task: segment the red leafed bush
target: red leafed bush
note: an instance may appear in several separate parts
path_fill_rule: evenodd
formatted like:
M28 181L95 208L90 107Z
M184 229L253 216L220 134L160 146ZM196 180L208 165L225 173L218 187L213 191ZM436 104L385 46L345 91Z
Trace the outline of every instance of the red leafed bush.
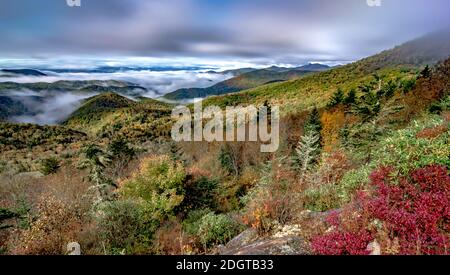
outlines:
M312 246L316 253L323 254L367 254L366 247L377 235L380 226L372 226L376 220L383 230L387 230L388 242L396 241L399 245L399 254L447 254L450 246L450 178L447 167L435 165L413 171L408 178L399 178L395 179L392 175L392 169L383 168L373 173L370 178L374 190L368 194L359 196L358 202L359 208L357 217L366 217L360 220L365 224L355 231L349 231L346 225L351 219L346 219L341 214L339 225L336 221L336 217L332 218L335 229L329 233L313 238ZM379 240L383 242L387 240Z
M319 236L314 239L312 246L313 250L318 254L325 255L368 255L369 251L366 249L369 242L373 240L372 235L367 231L355 232L357 233L341 231L335 231L323 236Z

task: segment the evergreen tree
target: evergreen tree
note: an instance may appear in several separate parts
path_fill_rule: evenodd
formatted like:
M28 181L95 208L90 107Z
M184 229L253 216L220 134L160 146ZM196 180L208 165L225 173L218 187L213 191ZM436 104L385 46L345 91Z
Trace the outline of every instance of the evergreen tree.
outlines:
M96 200L93 205L96 206L102 202L109 200L111 197L111 188L118 188L111 179L106 176L105 171L107 167L111 162L111 157L108 153L104 152L101 148L94 144L89 144L83 148L80 160L78 164L78 168L83 169L88 169L89 171L88 180L93 184L92 189L95 190L96 196Z
M322 127L322 123L320 119L320 115L318 110L315 106L307 118L307 119L304 126L304 135L310 135L308 134L317 135L319 138L316 145L320 149L321 149L321 145L322 139L321 135Z
M412 90L413 90L416 84L416 78L411 78L413 79L408 79L402 80L400 84L400 88L402 89L404 94L406 94Z
M351 105L356 103L356 91L355 89L351 89L347 95L344 100L344 103L347 105Z
M318 110L315 106L309 115L305 123L304 130L305 133L311 131L318 133L322 130L322 124L320 119L320 115Z
M305 174L315 162L320 150L318 145L319 143L319 135L312 133L314 132L309 132L302 136L295 151L296 151L296 155L294 158L296 165L296 167L300 172L303 177Z
M358 104L357 109L363 116L363 121L352 126L348 125L343 128L340 132L341 137L344 146L353 151L358 155L365 159L366 163L370 163L373 148L379 145L378 144L379 139L386 130L387 124L384 122L387 118L401 110L403 107L393 102L385 104L381 110L377 100L370 100L366 97L362 104ZM373 99L377 97L372 92L370 98Z
M429 66L427 64L426 67L421 71L420 76L423 78L430 78L431 76L431 70Z
M344 98L345 96L343 90L339 88L332 96L327 106L329 108L335 107L336 106L344 102Z
M360 98L359 96L358 104L354 104L351 112L358 115L362 117L364 123L369 121L378 115L381 109L381 101L380 103L378 92L374 91L374 86L370 85L365 85L359 86L363 94Z
M108 147L108 151L113 158L116 158L129 159L135 155L135 151L133 148L129 147L127 140L123 138L119 138L115 139L110 143Z
M265 113L267 116L268 123L271 124L272 112L272 107L268 100L265 100L263 106L264 107L266 108L267 112ZM258 109L257 114L256 120L260 120L261 117L262 119L262 112L261 114L260 109Z
M296 149L295 148L296 154L293 158L294 167L298 170L303 174L308 170L310 166L316 163L320 154L321 150L321 136L322 124L320 120L320 115L318 109L314 108L309 115L305 123L304 128L304 133L300 140Z
M381 104L379 99L376 93L374 92L370 92L366 94L362 96L361 96L358 104L354 106L352 111L362 117L363 122L365 122L369 121L378 115L381 109Z
M263 107L266 107L267 109L267 114L270 115L271 113L271 104L267 101L269 100L265 100L264 105L263 103Z
M365 83L367 84L363 84L358 87L361 91L364 94L372 92L375 89L373 83Z
M382 87L382 88L378 93L378 94L380 97L383 96L387 98L391 98L394 94L398 87L397 83L392 80L390 80L387 84Z

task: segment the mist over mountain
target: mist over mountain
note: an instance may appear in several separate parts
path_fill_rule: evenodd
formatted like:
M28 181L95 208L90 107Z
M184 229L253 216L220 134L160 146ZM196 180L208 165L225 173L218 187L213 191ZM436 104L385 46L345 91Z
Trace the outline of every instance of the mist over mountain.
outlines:
M193 66L189 67L182 67L160 66L158 67L106 67L78 69L0 69L0 119L15 122L42 124L57 124L65 119L81 105L82 100L100 93L115 92L131 99L143 97L154 98L179 88L197 86L206 87L234 76L231 71L226 73L205 72L203 68Z
M43 125L52 125L59 124L78 108L81 104L82 100L95 95L94 93L80 93L70 92L50 91L43 91L36 93L32 91L23 90L21 91L14 91L6 96L0 96L0 100L3 98L9 98L12 102L9 104L15 104L20 107L19 111L8 118L8 121L22 123L29 123Z
M12 74L0 73L0 82L33 83L43 82L52 83L63 80L70 81L84 81L97 80L101 81L114 80L133 83L138 86L145 87L148 91L141 96L156 97L181 88L198 87L206 87L233 77L233 74L229 73L225 74L209 73L204 69L200 70L196 67L187 70L187 67L181 68L164 67L140 68L111 67L109 68L75 69L48 69L34 70L28 69L29 72L42 72L42 74L32 73ZM20 72L26 72L24 69ZM20 70L12 70L17 72Z
M205 70L213 67L186 66L103 66L88 68L45 68L41 66L37 69L0 69L0 118L12 122L43 124L57 124L64 120L81 105L83 100L96 94L114 92L133 100L141 97L156 98L175 91L163 99L189 100L196 97L205 97L210 95L236 92L270 82L282 81L316 71L320 71L330 67L317 64L310 64L297 68L289 68L273 66L266 69L245 68L221 70ZM180 96L174 96L181 91L187 91L187 93L182 92Z

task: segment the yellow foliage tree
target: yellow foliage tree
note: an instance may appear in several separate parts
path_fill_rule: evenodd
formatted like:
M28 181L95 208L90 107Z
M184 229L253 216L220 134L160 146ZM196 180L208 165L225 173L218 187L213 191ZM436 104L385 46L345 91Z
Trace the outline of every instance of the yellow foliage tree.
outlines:
M339 107L323 112L321 117L322 129L321 133L322 137L323 148L324 152L331 152L338 148L337 147L339 143L339 135L340 131L345 124L345 113L343 107Z

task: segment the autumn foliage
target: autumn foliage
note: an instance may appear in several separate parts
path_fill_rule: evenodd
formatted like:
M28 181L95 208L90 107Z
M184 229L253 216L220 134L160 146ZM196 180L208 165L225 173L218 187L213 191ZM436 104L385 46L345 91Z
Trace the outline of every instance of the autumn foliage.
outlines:
M323 147L325 152L332 152L336 148L339 143L339 134L340 130L345 124L345 113L343 107L337 107L333 109L325 111L321 116L322 128L321 134L322 138Z
M443 166L433 165L413 171L408 177L397 178L393 175L393 170L389 168L383 168L373 173L370 178L373 191L365 194L361 193L356 206L351 206L356 210L330 217L329 223L334 226L332 231L320 236L313 237L312 246L316 253L332 255L353 254L368 254L367 245L382 234L389 239L384 243L397 244L397 253L402 255L429 254L448 254L450 225L450 178L447 168ZM389 248L384 246L381 251L385 252ZM355 225L349 228L349 220Z

